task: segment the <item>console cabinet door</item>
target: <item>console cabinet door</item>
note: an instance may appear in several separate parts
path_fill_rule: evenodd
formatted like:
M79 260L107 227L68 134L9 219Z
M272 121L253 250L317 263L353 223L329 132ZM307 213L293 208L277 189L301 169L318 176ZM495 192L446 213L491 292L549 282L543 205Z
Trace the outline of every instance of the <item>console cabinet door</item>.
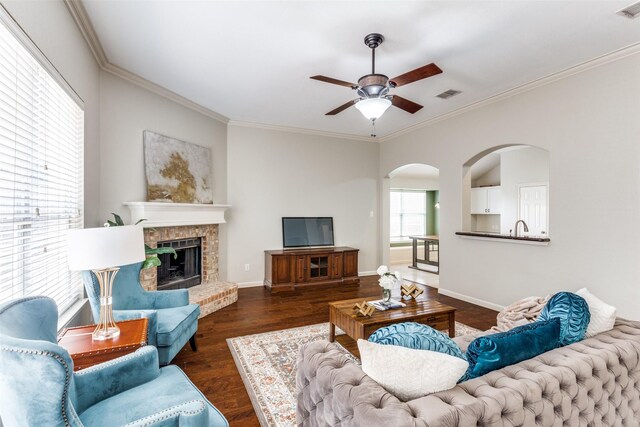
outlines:
M336 254L332 254L330 258L330 279L338 279L342 277L343 269L343 255L341 252Z
M313 254L306 257L308 261L307 262L308 273L307 274L308 281L319 281L326 280L330 277L331 273L330 268L330 264L331 256L328 254Z
M289 256L284 255L282 256L272 256L272 284L291 283L291 265Z
M358 272L358 251L345 251L343 258L343 277L351 277L356 276L357 278Z
M306 272L307 272L307 264L308 260L304 255L300 255L295 257L295 283L303 283L308 280Z

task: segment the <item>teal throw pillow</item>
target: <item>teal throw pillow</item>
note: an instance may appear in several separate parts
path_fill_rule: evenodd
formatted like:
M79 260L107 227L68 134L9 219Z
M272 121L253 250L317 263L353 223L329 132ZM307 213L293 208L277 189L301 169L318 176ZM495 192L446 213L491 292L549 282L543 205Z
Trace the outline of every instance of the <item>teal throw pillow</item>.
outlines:
M546 321L538 321L514 328L506 332L479 337L470 343L466 355L469 365L468 370L460 381L464 381L481 376L498 369L518 363L559 347L560 329L560 319L554 318Z
M369 337L368 341L379 344L394 345L414 349L428 350L443 353L466 360L464 354L455 342L445 334L425 325L414 322L406 322L380 328Z
M543 309L537 320L548 320L552 318L556 318L560 319L560 342L562 346L574 343L583 339L590 321L590 314L589 307L585 299L576 294L568 292L559 292L552 297Z

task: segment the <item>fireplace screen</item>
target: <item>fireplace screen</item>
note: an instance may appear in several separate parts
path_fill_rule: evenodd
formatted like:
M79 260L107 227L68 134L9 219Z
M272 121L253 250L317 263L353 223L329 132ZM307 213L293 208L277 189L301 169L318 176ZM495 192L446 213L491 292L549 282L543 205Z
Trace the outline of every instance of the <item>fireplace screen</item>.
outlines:
M170 254L163 254L159 255L162 264L157 268L157 289L162 290L188 288L200 284L202 279L201 260L201 238L192 238L188 239L158 242L158 247L171 247L177 252L177 258Z

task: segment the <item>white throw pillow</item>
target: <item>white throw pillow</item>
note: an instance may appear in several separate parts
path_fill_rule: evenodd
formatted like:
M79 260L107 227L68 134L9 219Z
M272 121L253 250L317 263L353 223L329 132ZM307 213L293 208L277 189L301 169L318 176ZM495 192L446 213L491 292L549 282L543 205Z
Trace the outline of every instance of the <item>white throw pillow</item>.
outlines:
M582 288L575 293L583 298L588 303L591 318L586 333L586 337L591 337L603 332L611 330L614 325L616 317L616 308L603 302L592 294L586 289L586 288Z
M374 343L359 339L357 344L360 352L362 366L362 370L370 377L401 400L408 401L428 394L453 388L468 368L468 362L460 358L446 354L427 350L418 350L392 345L385 345Z

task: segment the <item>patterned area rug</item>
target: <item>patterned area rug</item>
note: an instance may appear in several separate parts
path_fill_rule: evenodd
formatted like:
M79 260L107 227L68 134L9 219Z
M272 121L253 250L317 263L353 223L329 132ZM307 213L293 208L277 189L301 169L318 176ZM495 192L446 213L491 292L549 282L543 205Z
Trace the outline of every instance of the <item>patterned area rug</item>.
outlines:
M296 374L295 368L296 358L299 349L303 344L313 341L327 339L329 331L328 323L313 325L227 339L228 344L262 427L276 427L295 426L296 408L296 386L295 382ZM456 321L456 337L479 331ZM338 344L345 353L349 357L359 364L359 360ZM337 335L342 332L337 330Z

